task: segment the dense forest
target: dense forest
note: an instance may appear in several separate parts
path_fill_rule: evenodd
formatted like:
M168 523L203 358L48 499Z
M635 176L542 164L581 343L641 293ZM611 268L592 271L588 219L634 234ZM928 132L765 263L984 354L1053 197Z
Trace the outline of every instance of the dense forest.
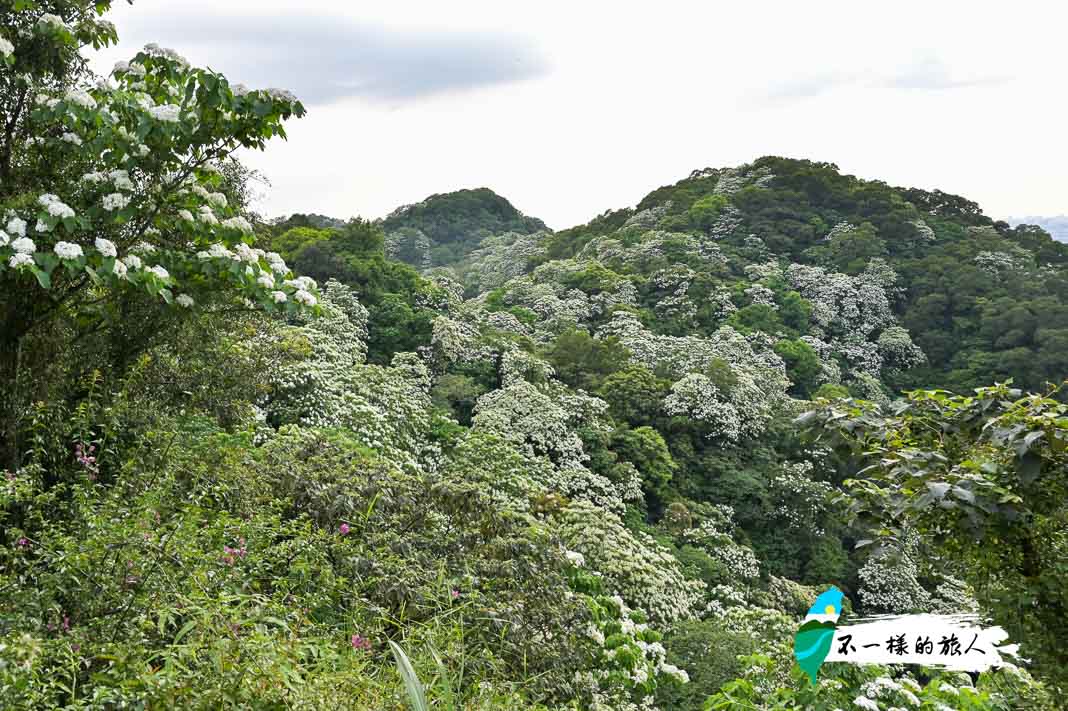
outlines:
M844 176L833 164L775 157L701 171L581 226L554 232L486 188L436 195L375 221L304 214L266 221L249 206L251 172L234 157L237 150L267 150L306 109L289 91L246 88L153 44L103 77L89 72L83 50L117 42L107 0L0 1L0 493L0 708L531 709L1057 709L1068 687L1068 475L1068 407L1059 385L1068 372L1068 248L1038 227L994 222L966 198ZM851 613L976 613L1020 644L1017 663L972 675L936 668L826 665L814 685L793 659L794 633L819 593L835 584Z

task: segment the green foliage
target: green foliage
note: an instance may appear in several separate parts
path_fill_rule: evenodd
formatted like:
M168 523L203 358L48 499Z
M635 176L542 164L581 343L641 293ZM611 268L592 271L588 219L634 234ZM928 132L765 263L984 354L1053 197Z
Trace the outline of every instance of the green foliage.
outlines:
M317 229L305 226L292 227L271 238L270 245L305 274L323 282L331 277L353 288L369 312L368 360L373 363L388 364L397 352L412 352L429 343L434 312L421 304L436 297L436 288L406 264L385 258L384 235L380 226L357 218L337 229Z
M791 394L800 398L807 398L819 387L819 382L822 372L822 367L817 353L805 342L798 340L782 340L777 343L774 350L785 362L787 369L787 373L792 383Z
M688 671L689 684L666 686L658 690L657 700L664 709L699 709L707 697L718 691L720 687L741 676L745 670L743 657L757 651L759 643L751 634L727 629L721 622L714 620L685 622L677 626L664 639L668 661Z
M977 390L975 397L954 396L943 391L911 391L904 402L888 408L849 400L826 404L800 418L836 450L840 465L862 477L847 482L857 500L853 510L876 537L900 541L910 528L928 536L960 566L961 575L972 585L979 600L1015 639L1023 640L1041 675L1059 684L1067 683L1063 671L1068 665L1060 640L1064 636L1068 585L1061 560L1068 535L1065 507L1068 406L1052 398L1022 393L1005 384Z
M576 389L580 388L589 391L595 391L601 386L605 378L624 367L629 357L629 352L615 337L601 338L593 338L587 330L571 329L559 335L545 355L554 368L559 379Z
M509 232L527 234L547 229L544 223L535 218L524 216L505 199L486 188L461 190L445 194L433 195L420 203L402 207L384 219L381 226L386 234L405 229L418 230L430 239L430 266L450 265L459 262L478 247L484 238ZM414 266L422 266L414 254L397 255Z
M121 86L67 93L87 76L80 48L114 43L114 27L97 19L111 4L67 1L0 6L0 30L16 49L0 63L0 106L16 107L0 158L0 457L0 698L6 708L434 708L497 709L800 708L888 705L984 709L1053 707L1046 690L1021 671L953 675L833 665L815 686L795 666L790 643L817 591L798 582L871 591L873 563L905 573L911 604L963 605L971 591L1054 686L1065 684L1065 481L1068 414L1059 391L1027 397L1003 385L962 398L937 389L889 399L912 382L964 387L1006 374L1033 388L1068 368L1068 250L1037 230L992 223L968 200L842 176L834 165L769 157L738 168L702 171L653 192L638 205L552 235L487 188L437 195L377 222L299 215L253 228L246 200L257 175L239 164L211 165L237 147L261 148L304 108L285 91L245 91L152 45L115 75ZM840 515L844 507L902 553L881 549L865 566ZM801 440L790 421L807 406L817 444ZM284 261L325 286L292 277ZM7 231L42 242L28 248Z
M709 194L693 203L687 213L690 223L699 229L706 230L711 227L729 202L726 196L721 194Z
M740 708L756 708L785 711L802 708L829 711L836 708L860 707L859 699L869 708L953 708L989 711L1006 711L1017 708L1052 709L1054 703L1047 692L1035 685L1021 671L1005 670L981 674L975 683L965 674L923 669L919 674L894 676L887 668L871 665L825 665L820 671L820 683L813 686L799 668L786 677L773 658L755 653L744 660L745 676L726 684L703 704L705 711Z
M669 393L670 381L658 378L645 367L630 365L625 368L609 374L597 392L610 406L612 415L617 419L636 427L652 424L657 417L663 398Z
M633 429L620 429L612 437L612 449L620 458L633 464L642 476L643 487L647 492L662 500L667 492L675 468L675 464L663 438L657 430L647 426L643 426Z
M436 406L452 413L460 423L469 426L477 398L487 390L478 384L474 379L466 375L449 373L444 375L435 382L431 395Z
M741 332L746 334L758 331L770 334L780 333L783 329L783 324L777 310L768 305L762 304L750 304L734 312L728 320L728 324L732 326Z

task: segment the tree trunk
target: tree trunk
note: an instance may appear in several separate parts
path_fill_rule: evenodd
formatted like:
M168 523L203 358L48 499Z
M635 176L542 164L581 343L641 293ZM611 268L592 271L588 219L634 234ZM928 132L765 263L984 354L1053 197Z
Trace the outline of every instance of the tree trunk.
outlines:
M23 381L24 351L27 326L32 321L26 309L30 306L18 293L18 285L11 280L0 280L0 470L17 471L21 466L22 451L19 432L25 404L25 385Z
M11 320L7 319L2 324L3 330L0 334L0 469L6 469L15 472L21 467L21 452L18 440L20 405L21 394L18 381L21 350L21 340Z

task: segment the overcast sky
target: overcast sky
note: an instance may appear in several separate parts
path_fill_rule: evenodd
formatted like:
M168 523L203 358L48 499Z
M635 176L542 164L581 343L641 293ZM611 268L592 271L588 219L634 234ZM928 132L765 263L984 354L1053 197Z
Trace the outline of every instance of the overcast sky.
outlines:
M679 180L696 168L736 165L769 154L834 162L845 172L898 185L944 190L976 200L990 216L1068 213L1068 142L1065 138L1066 6L1055 2L897 1L892 3L838 2L597 2L592 0L526 3L471 0L375 3L259 0L140 0L130 7L118 0L111 18L118 26L121 43L95 58L100 69L152 42L176 49L196 65L211 67L248 86L288 88L305 102L309 115L286 126L290 137L246 158L272 181L261 208L268 216L309 211L339 217L377 217L434 193L486 185L557 230L584 222L607 209L632 206L652 189Z

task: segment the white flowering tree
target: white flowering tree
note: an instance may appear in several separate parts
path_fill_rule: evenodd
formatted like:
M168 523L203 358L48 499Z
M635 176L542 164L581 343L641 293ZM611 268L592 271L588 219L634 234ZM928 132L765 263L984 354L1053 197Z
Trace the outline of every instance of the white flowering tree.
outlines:
M180 309L193 309L203 296L221 293L241 297L268 310L298 311L316 306L314 282L294 278L280 256L252 248L252 227L223 193L219 166L241 148L262 150L270 138L285 136L282 122L305 112L293 94L280 90L251 90L232 85L219 73L194 67L174 52L149 44L129 62L120 62L110 76L91 82L80 49L110 45L118 39L113 25L101 18L112 3L71 0L44 3L24 1L0 5L0 379L15 384L30 358L23 351L28 336L62 314L75 314L88 303L98 305L135 291ZM2 406L4 464L17 466L20 395L14 386Z

